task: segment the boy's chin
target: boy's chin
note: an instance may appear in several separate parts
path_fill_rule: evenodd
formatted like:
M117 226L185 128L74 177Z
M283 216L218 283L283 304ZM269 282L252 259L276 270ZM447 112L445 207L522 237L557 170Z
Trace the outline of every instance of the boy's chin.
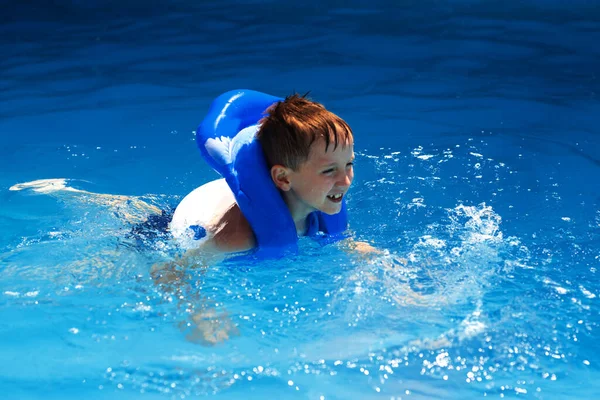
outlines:
M322 209L320 211L328 215L335 215L341 212L342 206L341 208L341 203L338 207L334 206L325 207Z

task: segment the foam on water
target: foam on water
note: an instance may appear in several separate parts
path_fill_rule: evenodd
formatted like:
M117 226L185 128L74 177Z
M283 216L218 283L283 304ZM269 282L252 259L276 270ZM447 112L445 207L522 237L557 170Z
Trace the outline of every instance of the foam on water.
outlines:
M319 395L336 398L411 390L411 396L447 396L446 382L466 382L461 394L526 393L544 386L543 380L558 379L556 363L579 358L572 339L588 340L597 323L587 317L598 294L597 286L588 280L567 283L551 270L566 254L565 249L531 246L531 242L506 225L497 209L510 210L500 196L516 179L512 166L486 155L486 141L468 141L439 149L426 144L412 149L383 149L380 153L358 152L355 187L348 196L350 210L362 210L350 217L355 238L372 243L381 253L362 256L346 249L347 245L321 247L307 239L301 241L301 253L295 258L257 264L231 261L210 267L177 272L178 285L154 285L149 272L153 264L167 261L179 253L174 243L157 231L143 244L128 237L133 223L148 214L134 202L120 202L118 197L97 196L82 189L50 192L63 211L56 223L42 223L35 234L23 237L0 256L4 307L19 307L36 320L39 307L77 307L87 311L62 320L58 329L64 340L87 350L91 361L83 369L103 369L98 385L137 392L186 396L215 394L227 397L260 383L300 395L320 384ZM548 310L569 301L567 331L550 328L563 318ZM154 207L165 208L177 200L168 196L141 196ZM140 355L148 342L164 343L154 354ZM107 359L103 355L108 346L123 349ZM27 201L44 201L46 192ZM598 360L588 356L582 361L592 365ZM527 378L513 379L515 370ZM353 381L351 391L341 382ZM538 282L547 290L539 293ZM33 190L40 185L22 185ZM133 213L137 219L122 218ZM403 376L403 385L394 376Z

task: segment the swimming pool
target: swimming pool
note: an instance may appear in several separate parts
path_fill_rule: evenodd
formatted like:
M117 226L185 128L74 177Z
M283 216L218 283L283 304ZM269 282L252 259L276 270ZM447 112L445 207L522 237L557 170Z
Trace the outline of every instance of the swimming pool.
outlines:
M212 4L109 2L103 6L85 2L57 2L53 8L33 3L15 7L2 17L0 73L0 317L0 389L6 399L69 398L193 398L202 394L222 398L358 399L491 398L592 398L599 392L598 311L600 248L600 148L599 123L600 15L592 3L581 0L568 7L557 1L510 2L499 5L465 1L358 2L305 5L276 2L223 2ZM192 133L215 95L234 88L250 88L278 95L311 90L312 97L346 119L355 131L357 157L355 182L348 198L352 235L386 251L382 256L363 258L333 246L322 247L303 239L299 256L287 260L249 264L232 262L190 271L182 288L173 291L154 285L149 272L153 264L171 259L174 249L160 239L141 247L127 238L130 228L113 211L77 194L45 194L7 190L16 183L64 177L72 187L95 192L141 196L160 207L174 204L194 188L216 176L199 157ZM229 336L216 345L184 323L200 310L204 317L196 323Z

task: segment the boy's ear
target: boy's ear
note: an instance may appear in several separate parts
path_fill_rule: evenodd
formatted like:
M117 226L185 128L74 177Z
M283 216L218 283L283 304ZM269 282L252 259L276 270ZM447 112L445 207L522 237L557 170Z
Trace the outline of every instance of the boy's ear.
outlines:
M275 165L270 170L272 179L274 183L277 188L283 191L288 191L291 189L290 174L288 168L284 167L280 165Z

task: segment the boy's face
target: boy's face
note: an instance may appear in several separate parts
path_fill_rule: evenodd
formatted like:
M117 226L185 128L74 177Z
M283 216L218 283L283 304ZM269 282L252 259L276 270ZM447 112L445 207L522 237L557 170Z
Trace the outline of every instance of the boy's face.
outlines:
M352 140L344 145L339 145L333 151L333 144L329 145L328 151L325 151L325 139L319 139L311 146L308 159L295 171L289 170L289 191L292 199L297 203L293 205L295 210L303 210L307 214L313 211L318 210L330 215L339 213L341 210L343 197L349 189L354 176L353 165L354 159L353 144Z

